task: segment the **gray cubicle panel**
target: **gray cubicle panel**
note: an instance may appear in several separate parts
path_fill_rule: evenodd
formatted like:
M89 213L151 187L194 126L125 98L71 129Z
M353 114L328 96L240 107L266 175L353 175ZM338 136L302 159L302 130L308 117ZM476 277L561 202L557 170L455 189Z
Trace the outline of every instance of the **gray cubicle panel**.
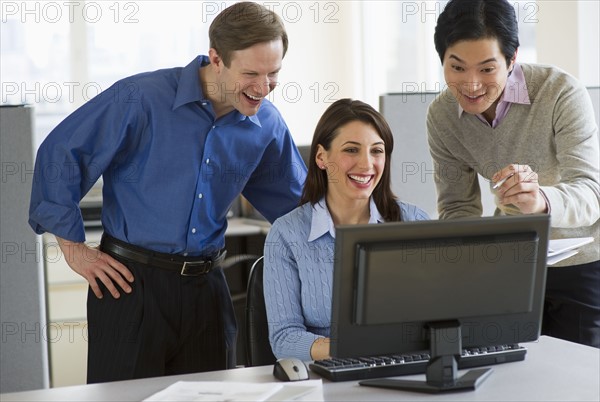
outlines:
M2 326L2 343L0 351L1 374L0 379L0 392L4 393L45 388L49 386L46 323L45 292L41 256L41 241L28 224L28 208L32 181L33 159L32 130L33 120L31 107L17 106L0 106L0 132L2 171L0 220L1 224L2 259L0 267L0 307Z
M382 95L380 99L380 111L386 118L394 134L394 149L392 159L392 184L394 192L401 200L415 204L427 212L432 219L438 218L437 205L437 199L433 174L433 164L428 148L426 128L426 115L428 106L438 94L432 93L394 93ZM495 208L492 194L485 189L482 193L482 201L485 215L492 215ZM488 187L487 182L480 178L480 185L483 190Z
M392 160L392 184L394 192L403 200L414 204L422 208L433 218L437 218L437 201L433 173L433 163L428 149L426 127L426 115L428 106L438 94L432 93L393 93L380 96L380 111L388 121L394 134L394 150ZM482 193L483 216L492 215L495 209L493 194L488 190L489 184L479 176ZM600 87L588 88L595 110L597 124L600 120Z

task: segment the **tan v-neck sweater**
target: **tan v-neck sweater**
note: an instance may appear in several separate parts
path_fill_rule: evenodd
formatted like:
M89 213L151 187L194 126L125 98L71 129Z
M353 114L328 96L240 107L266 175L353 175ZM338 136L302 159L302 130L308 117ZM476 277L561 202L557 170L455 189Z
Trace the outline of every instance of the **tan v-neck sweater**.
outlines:
M435 178L438 197L438 208L440 219L480 216L482 212L480 191L492 191L488 188L480 189L476 172L488 179L497 171L511 163L528 164L538 174L540 187L550 204L551 222L551 239L594 236L596 241L582 248L578 254L557 264L557 266L576 265L600 260L600 208L599 137L591 100L585 87L573 77L555 67L529 64L521 64L524 73L531 105L512 103L507 115L496 128L492 128L468 113L458 114L458 103L447 89L430 105L427 118L428 139L436 173ZM497 204L496 214L513 215L521 213L514 205L504 206Z

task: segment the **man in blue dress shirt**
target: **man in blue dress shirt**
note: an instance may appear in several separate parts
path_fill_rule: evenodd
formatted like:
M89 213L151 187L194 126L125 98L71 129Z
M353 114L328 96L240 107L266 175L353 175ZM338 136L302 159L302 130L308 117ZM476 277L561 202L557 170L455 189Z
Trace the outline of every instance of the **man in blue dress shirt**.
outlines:
M30 209L30 224L37 233L54 233L71 268L89 282L88 305L88 383L223 369L235 365L236 323L228 288L219 264L223 260L227 211L241 192L270 222L297 206L307 171L284 121L277 109L265 97L274 89L288 43L284 25L276 14L257 4L244 1L227 8L214 21L209 29L210 45L209 56L199 56L185 67L145 73L122 79L71 114L49 134L37 153ZM85 246L84 226L78 203L102 174L103 178L103 237L99 250Z

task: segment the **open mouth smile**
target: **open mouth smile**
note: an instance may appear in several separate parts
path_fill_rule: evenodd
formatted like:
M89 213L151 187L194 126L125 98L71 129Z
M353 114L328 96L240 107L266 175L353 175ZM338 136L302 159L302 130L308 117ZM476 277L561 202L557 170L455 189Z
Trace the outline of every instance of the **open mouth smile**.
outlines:
M373 176L372 175L366 176L352 175L348 175L348 176L351 180L363 185L369 184L373 178Z
M255 102L259 102L264 98L261 96L254 96L249 94L245 92L241 92L251 101Z
M486 95L484 92L483 94L477 95L472 95L462 94L466 101L470 103L474 103L482 101Z

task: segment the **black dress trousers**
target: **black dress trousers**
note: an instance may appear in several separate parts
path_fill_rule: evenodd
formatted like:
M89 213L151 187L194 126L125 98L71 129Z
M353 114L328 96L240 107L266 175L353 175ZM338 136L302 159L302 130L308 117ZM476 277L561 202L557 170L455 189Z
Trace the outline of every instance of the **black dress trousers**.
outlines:
M548 267L542 328L542 334L551 336L578 343L600 348L600 260L587 264L562 267Z
M130 295L122 292L120 299L114 299L99 281L104 297L99 300L90 289L88 293L88 383L95 383L217 370L235 367L235 351L237 328L229 290L222 270L216 269L200 276L182 276L174 272L130 261L120 261L130 269L135 278Z

